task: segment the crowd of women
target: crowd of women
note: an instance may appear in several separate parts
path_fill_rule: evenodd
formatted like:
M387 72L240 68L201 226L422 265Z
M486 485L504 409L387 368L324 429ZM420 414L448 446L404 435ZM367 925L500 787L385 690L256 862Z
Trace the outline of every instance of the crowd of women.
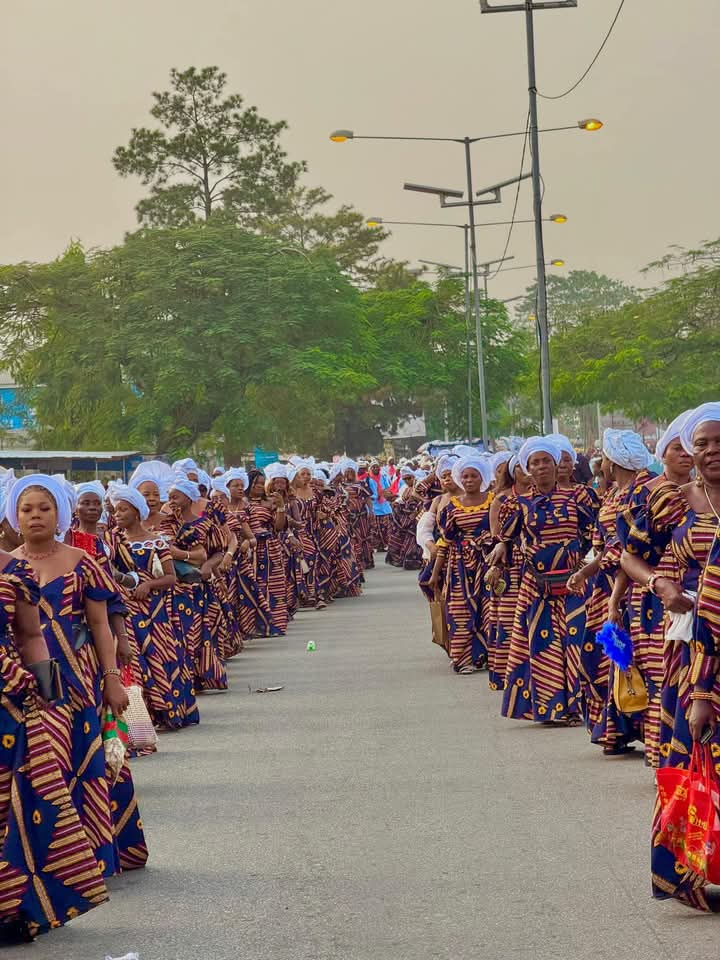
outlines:
M605 757L623 756L642 742L648 766L688 767L695 742L708 742L720 774L720 536L720 403L708 403L677 416L658 441L655 456L662 466L661 475L647 470L652 458L640 436L630 431L605 430L602 453L603 497L574 477L575 450L564 435L529 438L518 449L485 456L467 448L439 458L434 473L414 487L422 502L416 537L426 559L419 582L429 602L441 607L451 666L460 677L486 669L503 717L557 726L583 726ZM699 875L680 862L661 841L659 804L653 821L652 887L655 898L671 898L702 911L720 912L720 898ZM605 640L608 628L631 640L631 667L619 666Z
M372 486L358 464L345 458L332 466L293 456L288 464L274 463L262 470L216 469L212 478L190 458L168 465L159 461L142 462L127 484L94 481L73 486L61 476L31 475L16 479L10 470L0 476L0 817L0 945L30 940L108 900L106 881L121 871L144 867L148 852L128 758L111 773L103 740L129 707L127 689L138 687L156 730L177 731L199 722L198 695L228 688L226 664L249 639L282 635L300 606L321 610L338 598L360 596L364 575L385 535L375 516L376 505L386 502L379 482Z

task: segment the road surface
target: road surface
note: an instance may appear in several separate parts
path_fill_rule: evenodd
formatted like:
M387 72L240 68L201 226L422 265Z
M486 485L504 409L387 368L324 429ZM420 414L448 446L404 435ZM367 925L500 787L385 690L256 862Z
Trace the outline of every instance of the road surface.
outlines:
M442 651L430 644L428 611L411 574L382 566L370 575L364 598L336 602L326 612L300 612L286 637L255 642L229 665L232 690L202 697L200 727L162 736L158 755L135 761L134 771L150 853L148 868L111 881L111 902L30 946L7 951L3 955L36 960L101 960L136 951L142 960L609 960L716 960L720 935L720 918L699 916L673 903L654 903L649 896L648 824L653 797L652 776L639 757L604 759L581 730L550 729L499 718L499 697L488 690L486 675L454 677ZM250 690L284 684L281 692L258 694ZM309 639L316 641L316 652L305 652Z

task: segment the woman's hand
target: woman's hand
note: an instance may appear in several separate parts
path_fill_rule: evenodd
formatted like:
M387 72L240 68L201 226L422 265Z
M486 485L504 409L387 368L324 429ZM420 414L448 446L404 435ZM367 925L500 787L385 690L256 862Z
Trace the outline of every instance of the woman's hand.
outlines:
M714 706L712 701L704 700L693 700L689 711L688 720L691 735L694 742L698 742L702 737L705 730L708 726L715 732L717 723Z
M586 575L582 569L573 573L569 578L567 582L567 588L569 592L577 595L581 595L584 593L586 584Z
M498 543L489 554L487 561L489 566L504 566L506 562L506 545L503 543Z
M226 552L223 556L218 568L221 573L227 573L232 565L233 559L233 555Z
M608 608L608 621L619 627L623 627L623 619L622 612L618 604L611 599Z
M152 588L152 585L150 581L143 581L136 586L133 592L134 597L139 600L143 600L147 598L151 592Z
M494 590L502 575L502 570L497 564L489 567L483 581L489 589Z
M104 678L103 704L111 710L115 717L121 716L125 711L129 705L129 701L127 692L119 677L113 674L111 674Z
M660 577L655 580L655 593L662 602L666 610L677 613L685 613L693 609L694 604L693 600L685 595L681 586L677 583L665 577Z
M200 568L200 573L203 581L207 581L211 579L213 574L213 567L210 561L206 561Z
M121 665L126 666L132 663L133 656L132 649L129 642L128 636L125 634L117 637L117 658Z

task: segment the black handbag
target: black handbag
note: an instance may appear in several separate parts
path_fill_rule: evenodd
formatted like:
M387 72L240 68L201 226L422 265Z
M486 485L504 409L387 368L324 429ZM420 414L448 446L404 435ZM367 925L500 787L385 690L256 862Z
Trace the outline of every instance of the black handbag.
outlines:
M570 568L553 569L546 571L541 571L533 564L529 562L529 568L536 582L541 596L550 597L563 597L568 594L567 583L574 570Z
M35 677L40 695L46 702L51 703L64 699L64 691L59 664L57 660L51 659L27 665L26 669Z

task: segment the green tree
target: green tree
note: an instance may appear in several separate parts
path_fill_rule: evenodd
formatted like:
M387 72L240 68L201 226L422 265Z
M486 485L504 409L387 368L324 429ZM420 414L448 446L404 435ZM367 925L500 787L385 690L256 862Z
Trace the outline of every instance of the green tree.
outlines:
M333 444L335 406L377 386L364 361L367 332L361 321L358 293L325 253L306 254L221 221L171 230L140 230L115 249L87 254L75 246L54 264L3 268L0 307L6 362L30 393L40 440L68 446L134 444L145 450L176 455L209 438L224 437L228 452L235 456L256 444L306 447Z
M589 316L621 307L627 303L637 302L641 295L639 291L621 282L594 271L575 270L564 276L550 274L547 278L548 317L551 334L564 331L576 325ZM527 289L526 297L516 308L516 317L522 322L527 322L528 316L536 314L536 284Z
M232 210L233 216L240 221L275 211L278 200L296 189L298 178L305 168L304 163L290 162L278 139L287 126L284 121L272 122L261 116L255 107L244 107L243 98L237 94L226 95L227 77L217 66L170 71L171 90L153 93L154 104L150 112L160 127L133 129L128 145L116 149L112 162L122 177L139 176L143 184L150 187L149 196L141 200L136 207L139 222L151 226L185 226L199 218L207 220L218 209Z
M553 339L554 388L559 402L574 403L600 402L606 408L620 409L637 418L648 416L661 420L670 419L680 411L717 395L717 351L720 346L720 325L717 306L720 296L720 266L700 260L699 266L667 281L662 289L646 296L644 300L590 316L581 324Z
M106 293L104 274L96 260L87 256L79 244L72 244L62 256L48 264L22 264L0 267L0 345L4 367L10 370L23 391L22 399L33 411L32 435L39 445L60 448L121 448L126 446L136 420L138 399L129 384L115 340L105 336L115 323L111 302Z
M374 281L383 261L377 257L381 242L389 236L388 232L378 227L369 227L365 217L349 205L343 205L333 212L327 210L333 196L320 187L298 186L280 200L276 214L267 220L258 220L257 227L268 235L280 237L292 245L305 251L316 250L325 250L352 279L360 281Z

